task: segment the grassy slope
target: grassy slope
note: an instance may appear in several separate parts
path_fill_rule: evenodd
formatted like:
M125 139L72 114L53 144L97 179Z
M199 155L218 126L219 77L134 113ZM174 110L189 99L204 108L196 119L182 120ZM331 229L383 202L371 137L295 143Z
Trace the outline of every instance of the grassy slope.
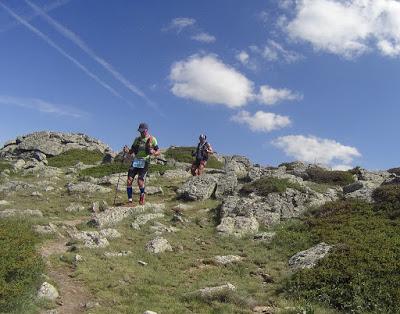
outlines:
M177 225L181 230L176 233L163 234L177 251L157 255L148 254L143 247L152 237L149 227L151 222L138 231L129 228L134 216L115 227L124 235L122 239L110 241L111 246L103 250L82 249L78 252L84 259L73 272L76 279L89 287L95 298L102 304L91 313L108 313L110 306L118 313L140 313L148 309L163 313L250 313L250 305L257 303L281 307L292 306L298 308L286 313L300 313L302 309L309 313L336 313L324 306L334 307L345 311L361 309L365 312L372 309L367 304L390 310L391 302L398 302L398 296L391 287L398 288L399 279L394 271L399 269L398 239L399 229L398 219L390 219L391 208L396 207L397 196L392 190L384 191L390 195L395 205L385 206L381 205L382 210L358 203L341 203L319 210L302 220L293 220L276 227L278 235L270 245L256 242L250 238L236 239L219 237L215 233L216 220L214 211L219 205L218 201L193 202L195 208L184 214L191 221L184 226ZM115 193L87 195L69 195L65 190L66 179L62 176L56 184L61 189L46 193L43 197L32 198L28 190L5 197L17 208L40 208L45 216L40 222L70 220L83 216L89 218L89 212L67 213L63 210L72 202L79 202L89 207L93 201L104 200L111 204ZM319 241L325 241L332 244L340 244L333 254L318 265L314 271L305 271L291 276L287 264L288 258L297 252L308 248ZM234 296L223 296L220 301L205 302L185 297L186 293L206 286L216 285L231 281L238 289ZM168 209L177 204L174 191L181 183L158 178L150 180L151 185L162 186L165 192L165 196L148 196L149 202L165 202ZM229 266L213 266L201 267L200 259L229 254L236 254L245 257L242 263ZM127 257L107 259L103 256L104 251L114 251L129 250L134 253ZM261 271L270 274L275 281L267 284L256 273ZM158 221L170 226L172 213L167 209L166 217ZM38 179L31 176L23 179L34 184ZM57 255L52 258L54 263L64 264ZM310 186L325 189L327 185L314 184L310 182ZM144 267L138 264L138 260L145 260L149 264ZM332 280L345 275L353 280ZM118 201L126 199L123 192L119 192ZM330 213L325 215L317 214L322 212ZM82 225L82 230L90 229ZM378 288L386 293L378 293ZM322 301L324 305L316 305Z

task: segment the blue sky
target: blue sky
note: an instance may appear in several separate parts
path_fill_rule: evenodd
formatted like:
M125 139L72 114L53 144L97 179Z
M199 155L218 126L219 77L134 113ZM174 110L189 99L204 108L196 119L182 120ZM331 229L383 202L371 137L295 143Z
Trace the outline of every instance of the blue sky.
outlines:
M204 132L217 152L249 156L254 162L271 165L293 160L324 163L334 168L343 169L358 165L373 169L383 169L398 166L398 143L400 107L397 102L400 97L400 3L395 0L322 0L243 1L235 0L174 1L24 0L0 0L0 143L19 135L39 130L50 130L87 133L104 141L116 150L133 141L139 122L149 122L151 134L157 137L161 147L172 145L195 145L199 134Z

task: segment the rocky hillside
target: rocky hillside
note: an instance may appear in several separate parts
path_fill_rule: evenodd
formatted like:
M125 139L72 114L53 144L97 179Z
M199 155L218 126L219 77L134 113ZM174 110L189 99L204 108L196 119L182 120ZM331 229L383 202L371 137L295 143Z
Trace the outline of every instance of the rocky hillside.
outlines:
M263 167L242 156L214 156L205 174L199 177L190 177L190 148L170 147L151 166L146 189L147 205L124 206L127 163L122 163L119 155L112 152L108 146L83 134L69 134L50 132L39 132L20 137L5 144L0 151L0 243L3 268L0 273L0 312L59 313L111 313L143 313L360 313L395 312L400 301L399 290L400 173L397 169L374 171L358 168L348 171L332 171L320 166L298 162L284 163L277 167Z

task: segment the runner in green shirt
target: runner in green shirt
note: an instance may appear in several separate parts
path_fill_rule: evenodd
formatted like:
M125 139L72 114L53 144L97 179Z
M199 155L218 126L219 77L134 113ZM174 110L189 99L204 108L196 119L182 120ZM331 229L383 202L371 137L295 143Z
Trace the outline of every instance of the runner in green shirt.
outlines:
M149 134L148 129L148 125L145 123L140 123L138 130L140 132L140 136L135 139L130 149L126 145L124 148L124 152L131 155L134 154L134 159L128 173L127 186L128 202L132 204L132 196L133 192L132 188L132 184L135 176L138 175L138 180L137 180L140 192L139 204L144 206L145 200L145 180L148 170L151 156L158 156L160 153L157 141L157 139Z

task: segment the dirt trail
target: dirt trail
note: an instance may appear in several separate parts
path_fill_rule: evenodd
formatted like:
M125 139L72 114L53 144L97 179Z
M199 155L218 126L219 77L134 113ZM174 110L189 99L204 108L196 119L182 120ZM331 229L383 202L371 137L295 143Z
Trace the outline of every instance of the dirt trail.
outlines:
M71 314L84 312L84 305L89 301L93 300L87 288L80 282L70 276L73 272L72 268L60 266L57 267L51 263L50 258L53 254L57 255L67 252L67 245L68 239L60 235L57 239L45 242L40 249L40 252L47 265L47 275L56 283L60 296L59 300L56 301L58 305L56 309L58 314ZM62 223L71 226L75 226L84 220L75 220L73 221L65 221ZM46 311L41 312L46 314Z

